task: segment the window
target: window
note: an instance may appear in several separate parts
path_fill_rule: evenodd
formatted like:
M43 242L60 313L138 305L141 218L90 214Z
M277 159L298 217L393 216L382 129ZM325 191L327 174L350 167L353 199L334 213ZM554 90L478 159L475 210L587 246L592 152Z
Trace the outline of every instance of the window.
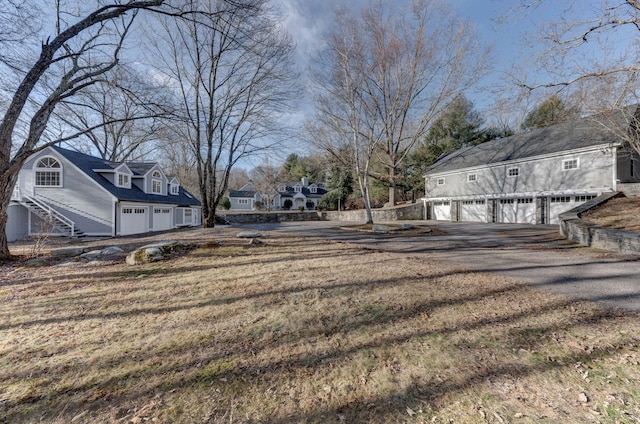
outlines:
M474 203L474 201L472 200L466 200L462 201L462 204L465 205L473 205Z
M570 203L571 201L571 197L569 196L554 196L556 197L551 197L551 203Z
M515 199L500 199L499 203L502 204L513 204L515 203Z
M129 175L125 174L118 173L117 176L117 186L126 188L130 188L130 184Z
M519 169L518 167L514 167L512 168L508 168L507 171L507 176L510 177L515 177L519 176Z
M531 198L519 198L518 200L517 198L517 203L520 204L528 204L533 203L533 199Z
M187 224L191 224L192 222L192 210L190 209L185 209L184 212L184 223Z
M477 181L477 174L473 173L474 174L468 174L467 177L467 182L473 182Z
M302 186L300 185L295 185L294 187L294 191L299 193L300 192L302 191Z
M483 205L485 204L485 200L476 200L475 203L477 205Z
M170 209L168 208L155 208L154 211L155 214L168 214L170 213Z
M437 180L437 184L438 186L445 185L445 178L438 178Z
M317 187L316 185L313 185L309 186L310 193L315 193L313 194L317 193Z
M171 184L170 190L171 194L176 195L180 194L179 193L179 185L175 184Z
M161 194L162 192L162 179L160 172L156 171L155 170L152 174L152 193L157 194Z
M575 199L576 202L585 202L593 199L597 196L593 195L579 195L581 196L576 196Z
M578 169L579 165L579 162L577 158L573 158L575 159L571 159L563 160L562 162L563 170L569 170Z
M238 204L247 204L249 203L248 199L238 199Z
M35 185L42 187L62 187L62 168L60 163L55 158L49 157L44 157L36 163L35 170Z

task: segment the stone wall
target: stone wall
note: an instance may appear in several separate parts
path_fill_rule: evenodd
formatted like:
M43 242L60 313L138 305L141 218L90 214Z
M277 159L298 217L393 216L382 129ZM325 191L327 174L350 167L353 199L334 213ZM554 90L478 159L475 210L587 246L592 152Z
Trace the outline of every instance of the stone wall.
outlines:
M640 234L621 230L610 229L602 228L581 219L579 215L586 211L615 197L624 196L619 192L604 194L560 215L560 233L565 237L577 243L599 249L627 254L640 254Z
M316 221L320 220L319 212L315 211L306 211L302 212L298 211L276 211L270 212L262 211L224 211L217 214L220 217L231 223L271 223L280 222L303 221Z
M237 212L225 211L217 215L231 223L263 223L297 221L333 221L366 222L366 216L365 210L355 210L353 211L306 211L302 212L296 211L283 211L263 212L257 211L247 212L235 211ZM412 204L380 209L373 209L372 213L374 221L423 220L423 205L421 202Z
M627 196L640 196L640 183L618 183L617 188L617 189L623 193Z

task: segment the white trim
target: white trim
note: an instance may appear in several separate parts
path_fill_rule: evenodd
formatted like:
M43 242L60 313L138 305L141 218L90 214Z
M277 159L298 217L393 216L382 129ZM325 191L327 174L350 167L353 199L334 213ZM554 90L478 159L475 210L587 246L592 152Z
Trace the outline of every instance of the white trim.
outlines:
M579 157L576 157L572 158L562 159L562 166L561 170L564 172L572 171L576 170L580 168L580 162ZM575 167L571 166L572 167L567 167L568 164L572 163L575 162Z

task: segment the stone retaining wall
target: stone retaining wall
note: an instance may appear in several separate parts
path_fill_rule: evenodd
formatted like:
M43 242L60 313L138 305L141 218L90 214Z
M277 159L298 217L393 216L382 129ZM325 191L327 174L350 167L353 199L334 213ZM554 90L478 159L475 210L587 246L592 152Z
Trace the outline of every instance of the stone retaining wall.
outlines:
M262 212L258 211L244 212L237 212L227 211L217 214L222 218L226 219L229 223L263 223L278 222L301 221L333 221L366 222L366 216L365 210L355 210L353 211L306 211L302 212L296 211L284 211ZM374 221L423 220L423 203L416 203L408 205L403 205L390 208L377 209L373 209L372 213Z
M618 183L617 188L618 190L622 192L627 196L640 196L640 183Z
M624 196L622 193L618 192L604 194L560 215L560 233L565 237L577 243L599 249L627 254L640 254L640 234L627 231L603 228L585 221L580 218L580 214L615 197Z

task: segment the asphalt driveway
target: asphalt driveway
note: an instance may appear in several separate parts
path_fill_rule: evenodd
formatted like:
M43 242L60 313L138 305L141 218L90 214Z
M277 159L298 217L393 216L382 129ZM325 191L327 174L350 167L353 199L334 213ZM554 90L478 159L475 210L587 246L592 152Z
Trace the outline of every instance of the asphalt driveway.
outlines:
M418 225L427 225L444 231L441 235L417 235L408 236L401 233L385 234L345 230L344 227L354 223L324 222L292 222L273 224L252 224L238 225L239 228L261 231L275 231L305 236L310 236L357 244L366 248L410 254L418 260L422 258L455 264L473 271L493 273L528 283L553 292L577 298L600 302L609 306L625 308L640 311L640 256L620 255L581 247L564 239L559 235L557 226L539 225L459 223L449 223L430 221L414 221Z

